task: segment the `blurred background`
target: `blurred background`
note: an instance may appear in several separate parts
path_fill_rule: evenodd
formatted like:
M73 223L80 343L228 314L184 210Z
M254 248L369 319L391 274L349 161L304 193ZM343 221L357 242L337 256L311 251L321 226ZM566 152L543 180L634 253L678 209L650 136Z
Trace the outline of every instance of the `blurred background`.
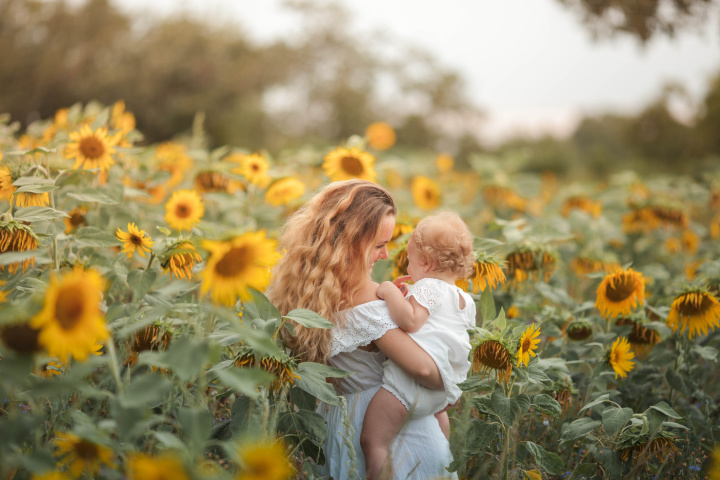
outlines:
M57 109L95 100L107 105L122 99L136 118L145 143L164 141L190 129L199 111L212 144L275 152L308 144L335 146L379 120L391 124L398 135L394 152L401 156L418 150L452 154L460 170L471 155L486 154L508 161L522 159L525 171L553 172L561 178L598 180L625 168L644 173L696 174L720 162L720 2L713 0L506 0L502 2L349 0L157 0L151 3L138 0L0 0L0 111L25 128L34 121L51 117Z

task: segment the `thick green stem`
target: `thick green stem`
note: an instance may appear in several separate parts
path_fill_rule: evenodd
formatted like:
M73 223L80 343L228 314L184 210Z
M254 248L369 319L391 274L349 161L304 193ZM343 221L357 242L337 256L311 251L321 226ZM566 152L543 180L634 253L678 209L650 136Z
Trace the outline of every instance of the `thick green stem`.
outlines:
M145 271L148 271L150 268L153 262L156 257L153 251L151 251L147 266L146 265Z
M111 371L116 382L118 395L123 392L123 385L121 379L117 360L117 356L115 348L113 339L111 337L105 345L107 348L108 353L110 357L110 365Z
M503 427L504 443L500 461L499 463L502 470L500 478L503 480L509 480L509 471L510 449L510 426L503 426Z

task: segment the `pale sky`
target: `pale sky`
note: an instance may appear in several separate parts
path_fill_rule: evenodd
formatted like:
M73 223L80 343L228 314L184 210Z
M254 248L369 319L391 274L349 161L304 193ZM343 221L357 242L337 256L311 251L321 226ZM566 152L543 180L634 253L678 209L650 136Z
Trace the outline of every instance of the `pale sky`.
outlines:
M657 96L665 82L678 82L687 89L695 101L700 101L711 75L720 70L720 37L718 12L707 23L703 32L680 35L674 39L656 38L643 47L634 38L624 37L595 41L573 13L553 0L340 0L353 14L353 30L359 34L383 31L404 42L424 47L444 65L458 71L464 76L470 96L489 116L481 137L492 143L517 132L535 135L546 132L561 134L571 131L581 114L605 111L634 112ZM283 10L279 0L124 0L116 3L127 11L149 11L164 14L190 11L199 16L236 22L258 42L268 41L297 32L294 16Z

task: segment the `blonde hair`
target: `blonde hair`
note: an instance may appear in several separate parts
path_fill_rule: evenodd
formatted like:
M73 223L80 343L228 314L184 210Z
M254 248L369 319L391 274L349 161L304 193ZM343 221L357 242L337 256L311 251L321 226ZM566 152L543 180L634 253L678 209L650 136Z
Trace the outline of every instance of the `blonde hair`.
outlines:
M423 218L418 224L411 236L410 241L414 243L421 257L433 264L433 270L442 272L449 271L453 272L458 278L462 279L470 277L474 271L475 255L473 242L474 238L468 227L458 214L453 212L442 212L436 215Z
M349 180L329 184L289 218L282 229L280 237L280 248L285 250L283 257L273 269L271 282L266 294L283 316L295 308L309 309L342 326L342 317L334 314L353 306L353 299L370 275L369 255L376 242L384 219L397 214L397 208L388 191L374 183L362 180ZM308 328L293 322L295 336L286 335L288 345L301 360L326 363L331 346L332 334L330 329Z

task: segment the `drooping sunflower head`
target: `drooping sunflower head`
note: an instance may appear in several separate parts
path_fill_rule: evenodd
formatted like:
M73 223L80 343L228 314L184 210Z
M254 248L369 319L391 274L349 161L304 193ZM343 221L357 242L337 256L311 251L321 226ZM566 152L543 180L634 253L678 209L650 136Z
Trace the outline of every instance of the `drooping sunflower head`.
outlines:
M175 277L184 279L188 281L192 279L194 266L198 263L203 262L195 246L187 241L181 240L167 246L159 256L160 263L165 273Z
M440 206L442 198L440 186L432 179L422 176L417 176L412 179L411 191L414 204L424 210L432 210Z
M475 295L489 287L492 291L497 287L506 283L506 278L501 266L501 262L491 255L481 252L477 254L478 258L474 265L474 274L468 279L472 281L472 291ZM467 279L456 282L456 285L468 292L469 287Z
M583 255L574 258L571 262L570 265L571 270L579 277L584 277L589 274L602 271L607 272L615 271L617 269L621 267L614 257L609 256Z
M585 195L575 195L568 198L563 202L562 209L562 213L565 217L569 216L571 211L577 209L585 212L591 215L595 218L599 217L602 211L602 207L601 203L593 200Z
M679 330L681 334L686 332L690 340L696 335L704 335L720 326L720 303L715 296L710 293L706 287L690 287L683 290L674 300L671 306L666 323L675 333Z
M123 231L118 227L116 234L117 239L123 243L123 247L122 252L127 254L130 259L136 251L142 258L146 258L146 252L150 252L154 242L145 232L145 230L139 230L135 224L136 223L128 223L127 232Z
M494 376L497 382L504 383L509 382L512 370L512 356L507 347L501 339L486 339L478 344L473 352L473 359L472 363L473 373L477 374L482 378Z
M570 321L565 328L565 332L568 338L573 340L580 341L588 339L593 333L593 327L591 323L586 320L582 319L575 319Z
M45 192L41 193L29 192L20 192L16 191L14 196L15 198L15 206L19 208L31 207L36 206L41 207L45 207L50 204L50 200L49 193Z
M369 145L375 150L382 151L389 149L396 143L396 134L393 128L388 124L384 122L375 122L368 126L365 133L365 137Z
M194 167L192 158L187 155L187 148L182 144L171 142L166 142L157 146L155 152L155 158L158 163L158 170L167 171L171 175L167 182L168 186L172 188L176 186L182 182L185 173Z
M106 172L115 162L112 156L115 152L116 140L112 137L108 137L108 133L107 128L101 127L94 131L87 124L83 124L75 131L70 133L69 135L72 142L67 145L64 151L65 158L71 159L75 159L73 169L99 169Z
M0 221L0 253L13 252L32 251L38 249L38 238L30 226L28 226L14 220L4 222ZM31 266L35 264L35 258L31 257L23 260L5 265L0 265L0 272L4 271L6 267L9 273L14 274L21 266L23 273Z
M65 228L65 234L71 233L82 226L87 226L88 223L85 216L88 210L87 207L80 206L72 209L68 214L69 216L64 218Z
M285 355L281 357L275 357L266 355L258 357L249 349L244 349L238 356L235 361L235 366L240 367L258 367L272 374L275 378L272 385L272 391L278 391L285 387L291 387L296 380L300 378L296 373L296 363Z
M236 480L289 480L293 476L295 472L289 459L286 450L280 442L261 441L259 442L246 443L239 448L238 455L241 470Z
M124 362L124 366L132 366L137 362L138 356L141 352L146 351L155 350L159 351L166 350L170 343L172 336L170 332L156 325L149 325L135 333L134 337L128 340L126 344L128 355Z
M112 449L105 446L82 438L74 434L65 432L57 431L55 440L56 454L60 458L59 463L68 467L68 472L76 479L86 471L92 477L98 474L102 466L113 467L114 465L112 461L113 453Z
M202 199L196 191L192 190L180 190L173 193L173 194L166 204L165 221L173 228L180 231L185 230L191 230L200 220L204 214L204 205Z
M671 462L676 454L680 454L680 449L676 444L676 439L674 434L668 431L665 426L661 426L658 432L652 438L648 434L640 436L626 435L624 431L620 433L618 444L621 460L624 462L631 461L635 464L643 465L653 461L660 463ZM645 470L649 472L649 466L645 465Z
M375 159L373 155L356 147L349 148L339 147L326 155L322 166L326 174L333 182L354 179L366 180L376 182L377 174L374 168Z
M635 362L631 361L635 356L633 352L630 351L630 345L628 341L625 337L618 337L613 343L607 354L606 359L607 364L612 367L615 373L615 379L619 376L622 378L626 377L628 372L632 370Z
M127 470L129 480L190 480L190 477L180 457L171 453L165 453L158 456L152 456L144 454L137 454L128 456Z
M39 336L39 330L30 326L28 323L19 323L0 326L0 339L6 348L20 354L32 354L41 352L42 350L38 340Z
M643 304L645 296L645 280L642 273L634 271L631 267L626 270L621 268L605 276L598 287L596 293L596 301L595 305L602 315L609 319L616 316L627 315L634 309Z
M535 357L536 355L535 351L540 341L538 337L540 333L539 325L538 327L534 323L524 331L518 345L517 358L517 367L520 367L522 363L527 367L531 356Z
M77 360L84 361L90 353L96 351L98 342L105 340L109 335L100 307L100 303L105 282L98 272L76 268L59 279L56 275L50 278L50 285L46 294L42 311L30 320L30 326L40 329L39 342L51 355L56 356L65 361L70 354Z
M522 245L517 248L508 254L506 259L508 275L514 284L518 284L528 279L538 280L541 277L546 283L555 271L558 256L556 252L547 246Z
M678 229L682 229L687 228L689 221L688 217L684 210L679 205L663 204L658 204L651 207L653 213L660 221L664 226L677 228Z
M0 199L10 199L15 192L16 188L13 184L14 180L11 170L7 166L0 164ZM2 159L2 155L0 153L0 160Z
M204 170L197 173L195 177L195 186L198 192L203 193L211 192L232 193L236 188L236 183L219 171L213 170Z
M519 212L523 212L527 210L527 200L516 193L512 188L496 184L488 184L482 187L482 196L488 206L495 208L508 208L513 209Z
M234 305L238 299L247 300L251 298L248 287L264 292L270 281L271 274L270 269L279 259L280 255L277 251L277 242L273 239L266 238L264 231L246 233L224 241L204 240L201 247L211 253L201 274L202 278L201 293L206 294L212 291L211 298L217 304Z
M657 228L661 225L661 221L655 214L652 208L648 207L636 207L630 212L622 216L623 231L628 234L639 233L647 233Z
M439 173L443 174L452 171L454 165L454 161L453 157L448 154L439 154L435 160L435 165Z
M265 193L265 202L274 206L287 205L298 199L304 195L306 189L304 183L293 177L284 177L272 182L267 189Z
M616 325L621 325L632 326L632 329L628 335L628 340L634 353L637 358L646 358L652 348L661 341L660 336L657 331L647 326L647 320L645 316L641 314L631 314L630 316L621 318L616 321Z

